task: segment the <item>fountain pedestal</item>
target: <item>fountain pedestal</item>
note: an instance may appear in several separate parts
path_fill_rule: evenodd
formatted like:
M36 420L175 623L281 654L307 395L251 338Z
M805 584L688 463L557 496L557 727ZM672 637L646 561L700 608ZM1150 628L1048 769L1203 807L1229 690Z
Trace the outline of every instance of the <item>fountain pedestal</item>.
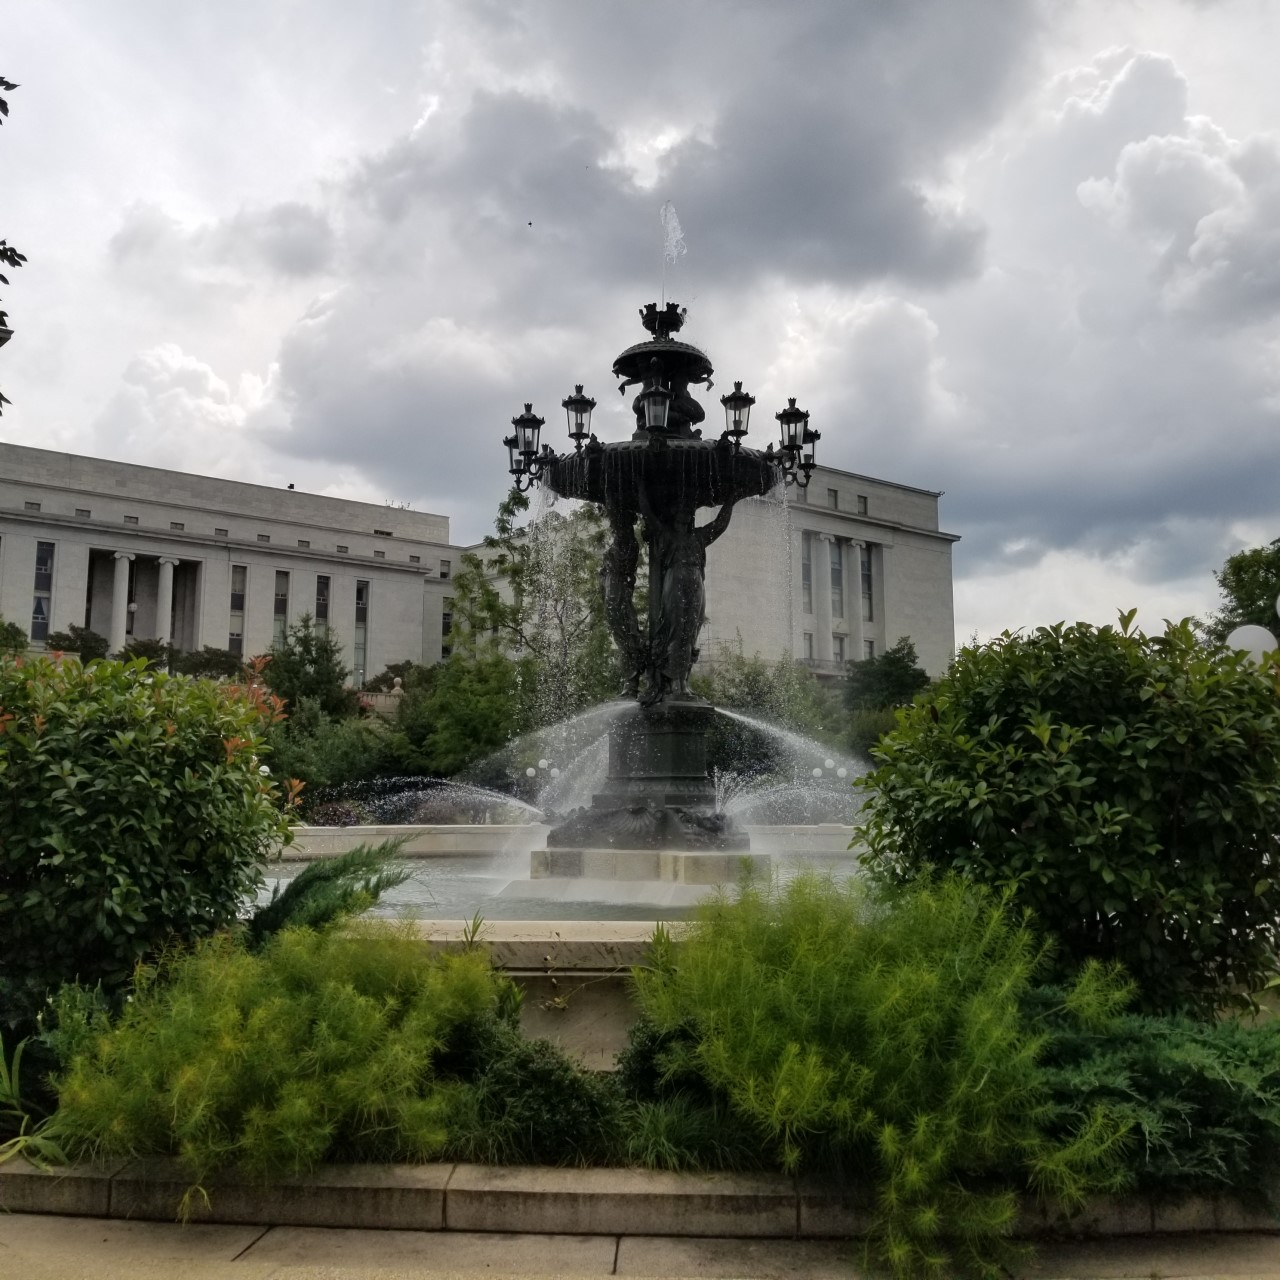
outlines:
M716 810L714 785L707 772L706 737L714 710L701 699L668 699L652 707L641 707L612 726L609 739L609 765L606 785L593 798L592 807L579 810L547 833L548 850L641 851L663 850L684 853L750 851L750 837L726 815Z

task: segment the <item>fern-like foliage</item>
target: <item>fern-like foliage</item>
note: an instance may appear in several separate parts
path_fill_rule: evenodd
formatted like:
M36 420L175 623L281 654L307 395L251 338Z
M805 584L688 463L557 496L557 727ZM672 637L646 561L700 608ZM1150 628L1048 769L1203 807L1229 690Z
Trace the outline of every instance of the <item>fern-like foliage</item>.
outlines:
M755 1134L770 1163L845 1180L874 1204L873 1255L899 1277L986 1273L1011 1256L1018 1193L1036 1187L1071 1204L1124 1183L1125 1124L1100 1106L1050 1130L1050 1093L1039 1059L1045 1041L1022 1007L1042 957L1042 943L1024 918L995 896L952 880L878 896L861 884L805 876L778 890L744 885L737 899L722 898L704 909L676 964L660 963L635 975L637 996L650 1025L648 1066L632 1057L624 1066L624 1081L639 1082L654 1075L686 1098L697 1098L696 1079ZM688 1156L672 1140L668 1116L645 1115L646 1142L655 1163L681 1164Z
M362 913L374 905L383 893L405 882L413 874L410 868L390 865L405 842L402 837L371 846L361 845L342 855L310 863L282 889L277 883L269 902L257 909L245 924L250 947L258 948L282 929L288 927L318 928Z

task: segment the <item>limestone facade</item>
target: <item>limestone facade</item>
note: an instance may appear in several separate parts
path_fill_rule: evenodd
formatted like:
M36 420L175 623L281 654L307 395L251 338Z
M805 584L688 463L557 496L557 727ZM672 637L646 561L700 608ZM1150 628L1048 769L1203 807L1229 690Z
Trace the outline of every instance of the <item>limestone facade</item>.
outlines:
M132 638L166 640L188 650L208 646L259 655L305 614L325 619L358 683L406 657L426 664L440 660L450 577L460 551L450 545L446 516L0 443L0 614L23 627L37 648L45 635L79 624L107 637L114 653Z
M905 634L914 642L921 665L934 678L942 673L954 653L952 546L959 536L939 530L939 493L825 467L817 467L806 490L788 487L784 503L763 499L738 504L726 534L708 550L706 625L701 637L702 662L713 661L721 644L773 659L788 651L823 677L841 676L846 661L878 656Z

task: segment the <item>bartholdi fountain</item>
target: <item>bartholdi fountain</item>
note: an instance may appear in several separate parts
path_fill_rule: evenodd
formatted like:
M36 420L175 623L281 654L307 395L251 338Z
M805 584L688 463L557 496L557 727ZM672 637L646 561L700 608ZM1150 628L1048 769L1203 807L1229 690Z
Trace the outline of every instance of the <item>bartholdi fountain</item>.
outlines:
M686 314L676 303L649 304L639 312L650 339L629 347L613 362L621 393L633 385L641 388L633 403L637 427L630 441L603 444L589 430L594 402L579 387L563 402L574 451L558 454L538 440L544 421L527 403L506 443L512 476L521 490L539 482L558 496L589 501L602 507L613 535L602 562L601 581L606 617L627 672L623 695L637 704L631 714L614 721L609 736L607 781L591 802L549 829L546 854L534 855L534 876L599 876L700 882L733 878L733 866L750 851L750 836L716 805L714 782L708 773L706 739L715 709L688 688L705 608L706 548L726 531L737 501L766 495L781 482L807 486L819 434L793 400L777 415L781 441L761 451L743 446L753 399L738 382L721 400L727 425L717 439L703 439L704 410L689 391L696 384L712 387L713 368L705 352L677 338ZM634 597L642 537L648 548L648 628L641 628ZM705 524L697 524L698 508L719 508ZM619 856L630 861L626 872L616 869Z

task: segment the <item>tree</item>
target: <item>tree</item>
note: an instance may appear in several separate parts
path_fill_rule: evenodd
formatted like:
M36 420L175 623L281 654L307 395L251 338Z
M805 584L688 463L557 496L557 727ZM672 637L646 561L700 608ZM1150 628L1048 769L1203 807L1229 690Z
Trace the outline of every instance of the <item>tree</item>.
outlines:
M434 681L420 702L406 697L398 723L403 730L416 721L421 765L429 773L446 776L456 774L467 766L506 745L515 734L530 726L522 721L523 696L520 684L529 677L530 661L518 662L492 649L474 657L455 654L437 670Z
M536 725L561 719L617 694L620 678L615 647L606 622L600 588L601 556L608 537L607 524L597 508L586 503L565 516L554 511L531 525L519 527L516 519L529 508L529 497L513 488L498 508L494 533L484 539L485 556L465 555L454 583L452 646L455 654L476 657L498 651L530 660L524 667L534 686L524 690Z
M1214 572L1225 604L1203 626L1206 637L1221 643L1237 627L1248 624L1259 625L1276 634L1278 629L1277 600L1280 595L1280 537L1265 547L1247 549L1227 558L1221 571Z
M1207 1013L1261 987L1275 971L1280 928L1280 666L1256 667L1246 656L1205 649L1187 621L1150 637L1131 630L1132 611L1117 628L1061 624L963 649L946 675L899 716L899 725L878 746L879 769L858 783L867 787L866 864L891 880L951 871L1011 893L1059 941L1055 962L1064 976L1089 959L1121 963L1136 980L1139 1003L1149 1011Z
M297 624L287 629L283 642L274 648L263 670L263 678L270 690L285 702L287 710L292 712L302 698L313 698L324 714L336 717L355 714L359 706L358 695L345 684L351 673L342 663L341 646L327 629L316 629L309 614L304 614Z
M50 632L46 638L45 645L47 650L78 655L83 664L106 657L109 649L108 639L86 627L70 624L66 631Z
M878 656L860 661L850 661L847 665L847 677L844 689L845 706L852 711L877 710L908 705L917 693L929 685L928 674L919 666L916 650L909 637L903 636L890 648Z
M26 257L4 239L0 239L0 265L15 269L26 262ZM0 125L9 114L8 101L2 94L16 90L19 86L0 75ZM12 335L8 327L6 313L0 307L0 347ZM0 391L0 415L4 405L11 402ZM8 286L9 280L4 274L0 274L0 283Z
M707 671L694 677L692 684L696 692L718 706L755 715L776 724L835 743L835 732L839 717L833 696L805 666L785 656L771 664L757 653L749 658L743 655L740 638L737 648L724 641L717 645Z

